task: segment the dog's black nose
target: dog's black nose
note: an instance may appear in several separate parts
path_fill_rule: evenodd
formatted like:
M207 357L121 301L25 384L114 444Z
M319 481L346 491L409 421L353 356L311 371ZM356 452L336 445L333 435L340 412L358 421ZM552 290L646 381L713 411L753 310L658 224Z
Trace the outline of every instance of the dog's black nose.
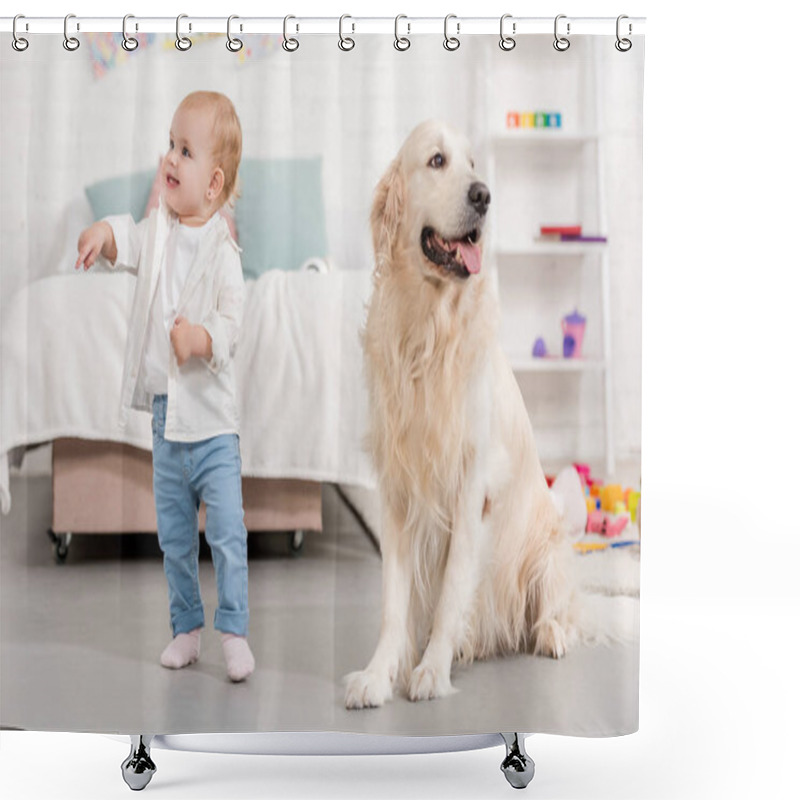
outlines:
M490 203L490 193L488 188L483 182L476 182L470 185L468 193L468 198L470 203L481 216L485 215L487 208Z

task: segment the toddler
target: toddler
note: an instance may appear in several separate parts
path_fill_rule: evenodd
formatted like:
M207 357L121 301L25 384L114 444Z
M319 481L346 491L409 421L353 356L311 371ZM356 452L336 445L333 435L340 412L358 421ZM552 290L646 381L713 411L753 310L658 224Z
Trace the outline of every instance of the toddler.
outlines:
M219 598L213 626L221 632L227 674L232 681L245 680L254 670L254 658L246 638L249 618L248 601L247 535L243 521L237 406L232 359L242 319L244 287L239 251L219 210L235 194L241 150L241 128L234 106L226 96L213 92L193 92L180 103L172 120L168 153L163 160L159 179L162 183L160 206L136 226L130 216L107 217L80 233L76 268L89 269L98 257L138 273L125 356L120 419L124 426L131 408L152 410L154 490L159 544L163 552L173 638L161 655L161 665L177 670L197 661L204 618L198 575L198 511L201 500L206 505L206 537L212 552Z

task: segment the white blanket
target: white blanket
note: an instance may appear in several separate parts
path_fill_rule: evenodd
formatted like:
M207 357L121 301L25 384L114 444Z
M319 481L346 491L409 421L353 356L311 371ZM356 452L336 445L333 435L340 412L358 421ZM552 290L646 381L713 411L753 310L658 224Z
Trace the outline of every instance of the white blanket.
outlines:
M271 271L249 284L245 316L235 360L240 409L243 476L300 478L371 486L375 483L370 461L363 447L367 401L363 378L359 334L371 288L369 271L341 271L328 273ZM18 294L3 317L0 344L0 500L4 514L10 509L8 473L9 458L18 462L25 448L64 437L124 442L143 449L151 449L150 415L135 411L126 429L119 428L118 413L128 314L135 280L128 273L57 275L31 284Z

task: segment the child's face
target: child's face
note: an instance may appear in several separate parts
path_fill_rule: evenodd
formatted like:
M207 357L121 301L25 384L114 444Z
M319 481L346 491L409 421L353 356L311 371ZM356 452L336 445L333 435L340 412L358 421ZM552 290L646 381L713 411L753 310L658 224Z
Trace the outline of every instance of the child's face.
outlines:
M213 116L209 109L201 107L179 107L172 120L169 151L164 160L163 171L165 186L165 199L170 208L176 213L182 223L199 225L207 221L216 209L218 196L224 182L222 171L212 160L214 142L213 135Z

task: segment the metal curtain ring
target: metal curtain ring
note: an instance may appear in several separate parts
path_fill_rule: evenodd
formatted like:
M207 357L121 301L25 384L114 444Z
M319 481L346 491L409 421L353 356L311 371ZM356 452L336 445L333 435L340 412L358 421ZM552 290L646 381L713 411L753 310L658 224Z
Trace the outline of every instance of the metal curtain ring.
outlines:
M355 42L353 38L343 36L343 23L345 19L353 19L349 14L343 14L339 20L339 40L338 45L341 50L346 52L351 50L355 47ZM355 33L355 24L352 22L352 32Z
M630 50L632 46L632 43L630 39L620 37L620 24L623 19L629 19L627 15L621 15L617 18L616 25L616 37L615 48L621 52L626 52ZM632 30L630 22L628 25L628 33L631 34Z
M395 19L395 25L394 29L395 35L394 47L399 51L405 51L409 49L411 45L410 39L406 37L399 37L399 19L407 19L407 15L398 15ZM407 23L408 32L410 35L410 23Z
M139 45L138 39L134 37L129 36L127 32L127 20L136 18L132 14L128 14L123 17L122 28L122 36L121 45L126 51L130 52L136 50Z
M73 19L77 16L74 14L67 14L64 19L64 36L63 47L68 51L72 52L78 49L80 45L80 41L75 37L68 36L68 23L69 19ZM76 28L79 30L79 23Z
M558 31L558 23L560 19L567 19L566 15L560 14L555 17L554 28L554 41L553 45L556 50L560 52L566 51L570 46L570 41L565 37L560 37ZM567 21L567 36L570 32L570 23Z
M239 17L235 15L228 16L227 27L227 37L226 48L231 52L237 52L241 50L243 46L243 43L241 39L231 37L231 22L235 19L239 19Z
M192 41L187 37L182 36L180 32L180 20L188 18L188 14L179 14L176 19L176 34L175 47L181 51L186 51L192 47Z
M456 14L449 14L445 17L444 24L444 38L443 47L449 51L456 51L460 46L460 40L456 37L452 37L448 36L448 24L450 19L457 19ZM460 23L456 22L456 33L460 33Z
M513 37L504 35L504 23L506 19L512 18L512 14L504 14L500 20L500 37L499 46L501 50L508 51L513 50L516 45L516 41ZM516 33L516 24L512 21L512 33Z
M27 49L29 45L28 39L18 36L17 31L17 24L19 19L25 19L24 15L19 14L13 18L12 35L13 33L12 46L17 52L21 52ZM26 25L26 31L27 29L27 23Z
M293 15L288 15L284 18L283 29L283 39L282 46L285 51L289 52L293 52L297 50L299 46L299 41L295 38L289 37L287 31L288 21L296 19Z

